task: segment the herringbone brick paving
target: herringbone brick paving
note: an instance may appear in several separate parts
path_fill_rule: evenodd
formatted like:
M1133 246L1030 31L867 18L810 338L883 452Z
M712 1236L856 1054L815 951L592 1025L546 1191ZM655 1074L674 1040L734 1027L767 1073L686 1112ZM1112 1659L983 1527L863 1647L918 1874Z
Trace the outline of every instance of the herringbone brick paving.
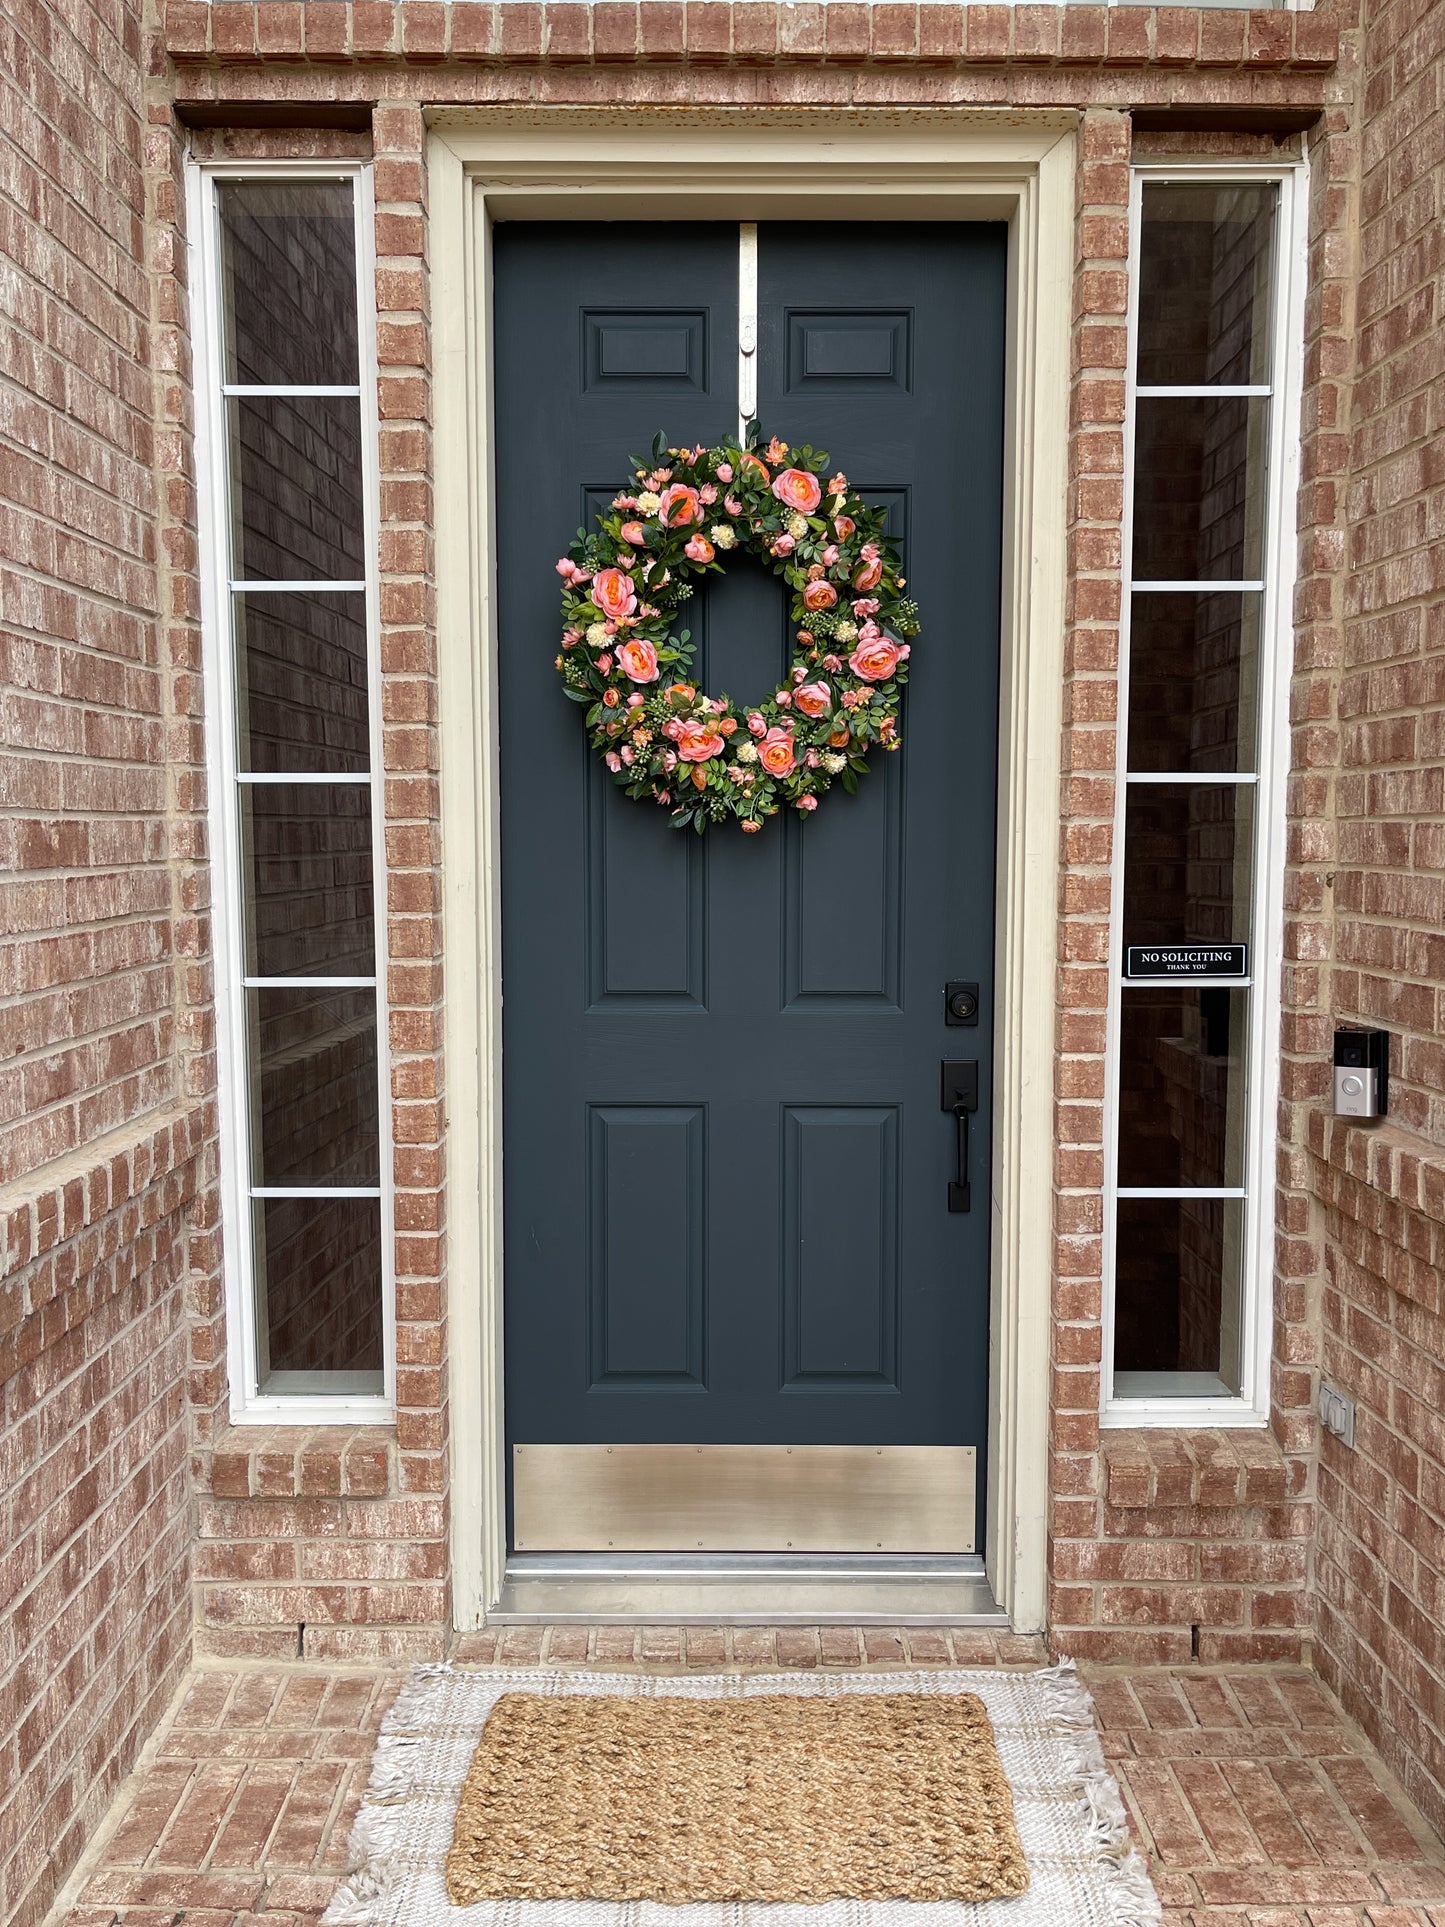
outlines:
M1139 1669L1086 1668L1106 1751L1121 1781L1139 1842L1150 1855L1169 1927L1445 1927L1445 1855L1363 1738L1308 1671L1287 1667ZM255 1919L270 1927L299 1927L317 1920L346 1861L346 1840L367 1776L370 1750L400 1674L310 1665L269 1669L216 1666L197 1671L146 1767L126 1788L65 1927L235 1927ZM698 1671L1039 1663L1039 1642L1006 1635L936 1629L594 1628L564 1626L476 1634L458 1642L457 1659L476 1664L609 1666Z

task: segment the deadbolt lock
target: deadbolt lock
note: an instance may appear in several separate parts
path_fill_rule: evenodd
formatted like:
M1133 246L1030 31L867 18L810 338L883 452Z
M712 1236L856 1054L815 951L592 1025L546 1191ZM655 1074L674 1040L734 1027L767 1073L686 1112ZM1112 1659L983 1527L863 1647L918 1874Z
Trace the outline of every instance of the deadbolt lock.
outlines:
M975 982L949 982L945 989L945 1021L947 1025L958 1027L973 1027L977 1025L979 1014L979 985Z

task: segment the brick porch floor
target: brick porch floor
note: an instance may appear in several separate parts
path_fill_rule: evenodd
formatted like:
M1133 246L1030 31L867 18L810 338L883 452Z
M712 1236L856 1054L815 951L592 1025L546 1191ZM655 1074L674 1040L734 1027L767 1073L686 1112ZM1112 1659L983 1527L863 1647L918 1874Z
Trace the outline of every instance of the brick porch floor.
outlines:
M1368 1746L1310 1674L1295 1668L1083 1670L1095 1696L1106 1751L1122 1780L1139 1840L1149 1853L1172 1927L1445 1927L1445 1855ZM279 1668L209 1664L198 1672L99 1836L69 1927L231 1927L256 1918L269 1927L300 1927L319 1916L346 1861L346 1838L366 1780L372 1742L400 1675L338 1666ZM637 1666L674 1670L1040 1663L1038 1643L1003 1635L925 1631L650 1629L558 1628L473 1636L461 1642L456 1657L475 1663Z

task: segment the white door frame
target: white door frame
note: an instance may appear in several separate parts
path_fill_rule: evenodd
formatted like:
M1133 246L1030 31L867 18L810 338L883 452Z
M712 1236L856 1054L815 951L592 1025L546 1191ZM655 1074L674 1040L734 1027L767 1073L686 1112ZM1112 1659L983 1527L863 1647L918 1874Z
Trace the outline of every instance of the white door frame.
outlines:
M441 791L446 974L447 1235L453 1584L457 1627L475 1628L499 1596L506 1558L501 1295L500 895L492 451L490 219L503 210L512 218L800 219L1006 219L1010 232L1000 739L990 1373L986 1569L995 1597L1019 1632L1045 1626L1058 808L1064 655L1065 515L1076 114L894 109L817 116L771 110L625 111L437 109L429 152L434 373Z

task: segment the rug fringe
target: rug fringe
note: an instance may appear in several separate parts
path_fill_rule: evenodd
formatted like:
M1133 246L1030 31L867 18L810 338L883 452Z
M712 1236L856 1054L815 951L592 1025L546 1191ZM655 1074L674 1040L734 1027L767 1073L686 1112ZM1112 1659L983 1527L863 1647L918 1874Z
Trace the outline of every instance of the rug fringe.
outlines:
M1136 1850L1131 1846L1123 1855L1115 1857L1106 1856L1101 1861L1102 1873L1112 1906L1116 1909L1112 1927L1162 1927L1162 1906L1146 1865Z
M1119 1784L1104 1755L1094 1715L1093 1699L1077 1675L1076 1663L1067 1659L1037 1674L1053 1719L1068 1731L1079 1792L1092 1841L1099 1850L1098 1864L1114 1911L1111 1927L1162 1927L1162 1907L1147 1865L1130 1840L1127 1814Z

